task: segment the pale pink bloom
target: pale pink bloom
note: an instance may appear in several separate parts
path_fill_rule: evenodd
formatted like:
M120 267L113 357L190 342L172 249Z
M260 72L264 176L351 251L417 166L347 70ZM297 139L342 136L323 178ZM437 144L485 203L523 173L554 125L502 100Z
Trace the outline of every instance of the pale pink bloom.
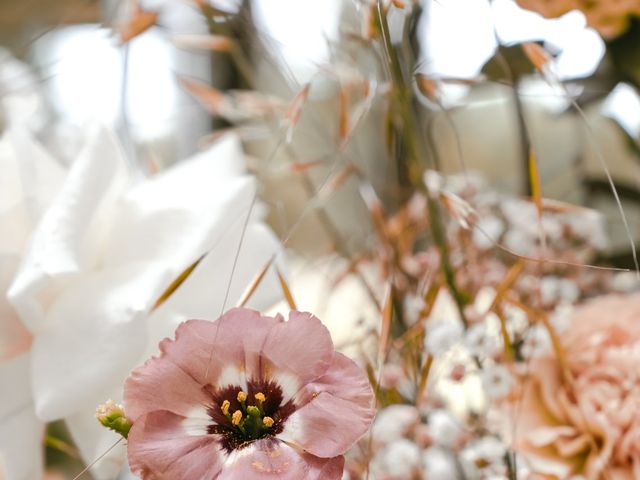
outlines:
M532 359L529 369L531 376L523 385L523 399L518 411L515 442L518 449L525 454L533 470L567 479L573 474L583 474L589 480L604 478L615 480L629 480L640 478L640 420L637 413L640 403L640 295L626 296L609 295L595 299L574 310L569 328L559 337L573 381L571 387L564 381L557 359L552 353Z
M145 480L277 478L282 479L341 479L344 462L343 454L366 432L374 414L371 408L372 392L364 373L354 362L335 350L328 331L317 318L307 313L291 312L286 322L282 316L268 317L248 309L232 309L216 321L190 320L178 326L175 340L165 339L160 344L161 354L133 371L125 383L124 404L128 416L133 423L128 439L129 464L133 472Z

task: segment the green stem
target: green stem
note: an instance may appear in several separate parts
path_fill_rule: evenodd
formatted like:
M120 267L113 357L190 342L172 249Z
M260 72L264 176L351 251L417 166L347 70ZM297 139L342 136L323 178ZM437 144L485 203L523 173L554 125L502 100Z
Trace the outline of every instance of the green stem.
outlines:
M431 229L435 244L440 250L442 269L446 284L457 306L462 323L467 327L468 323L464 314L465 299L461 292L456 286L454 272L450 259L450 255L443 221L438 202L430 193L422 178L423 164L427 157L425 145L420 141L418 124L413 107L413 95L409 85L405 80L397 52L391 41L386 13L380 0L378 0L378 19L385 52L391 77L397 105L399 109L399 119L402 123L403 137L409 157L409 177L414 187L426 192Z
M209 33L213 35L221 35L229 38L235 43L228 55L236 70L246 85L247 89L253 89L255 84L255 73L251 65L237 40L233 34L232 30L227 23L217 23L214 21L215 9L207 4L203 4L200 9L206 20Z

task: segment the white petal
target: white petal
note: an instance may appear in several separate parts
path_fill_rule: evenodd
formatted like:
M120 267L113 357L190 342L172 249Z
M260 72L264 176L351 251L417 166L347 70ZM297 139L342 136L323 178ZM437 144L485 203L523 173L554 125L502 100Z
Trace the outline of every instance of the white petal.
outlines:
M144 313L153 299L159 295L158 285L166 282L166 275L147 264L139 264L86 275L73 285L68 285L48 311L47 328L35 338L32 349L33 359L33 389L38 415L45 420L53 420L67 416L83 405L90 404L94 406L105 400L109 392L109 386L123 381L132 367L138 363L146 342L146 325L144 321Z
M54 294L49 280L76 272L91 259L95 262L95 256L99 247L98 240L102 234L98 227L109 220L109 207L127 179L123 159L115 139L104 130L98 130L92 137L72 167L61 191L37 228L22 265L8 293L8 297L29 329L35 333L42 327L45 319L44 310L47 305L47 297Z
M0 383L3 387L0 397L0 478L8 480L36 480L42 478L43 458L43 444L44 426L35 416L29 381L29 355L25 354L8 361L0 363Z
M111 237L104 261L108 265L120 264L131 261L158 260L177 264L181 270L201 256L211 245L212 230L216 228L221 232L238 214L233 209L247 209L254 194L254 187L249 177L227 178L220 186L209 180L209 168L196 168L207 164L189 163L180 170L181 175L172 176L173 170L160 178L151 180L143 184L122 200L118 210L118 224ZM206 182L210 185L201 185Z
M6 292L18 268L20 259L32 230L61 183L64 173L62 168L22 129L13 128L5 132L0 141L0 207L0 229L4 234L0 236L0 292ZM0 296L0 359L6 359L19 354L29 347L32 337L4 295Z
M0 418L0 478L8 480L37 480L42 478L43 462L43 447L44 425L37 419L33 410L33 406L31 404L7 417ZM2 467L7 471L3 477Z
M15 181L13 189L20 188L19 197L30 217L34 221L40 218L61 187L66 174L65 170L26 130L19 128L10 128L3 140L9 147L7 152L10 156L3 158L0 154L0 170L5 178L0 183L0 192L4 189L5 183L10 178ZM9 161L15 164L15 177L8 175L11 170L7 169ZM8 191L0 194L1 206L6 200Z
M263 224L250 224L246 230L226 303L225 298L233 267L234 259L240 243L243 224L242 214L238 214L237 221L217 232L220 236L210 252L181 286L149 319L150 333L150 351L155 352L159 340L167 336L171 336L179 323L190 318L216 319L221 313L224 305L225 310L235 306L244 291L261 268L275 255L279 254L281 246L272 232ZM248 304L256 308L265 308L281 297L281 290L276 276L272 269L265 277Z
M9 303L3 295L0 295L0 362L25 352L31 346L31 334L22 323L14 309ZM13 255L0 253L0 292L6 291L7 286L10 282L13 274L17 268L18 260L17 256Z

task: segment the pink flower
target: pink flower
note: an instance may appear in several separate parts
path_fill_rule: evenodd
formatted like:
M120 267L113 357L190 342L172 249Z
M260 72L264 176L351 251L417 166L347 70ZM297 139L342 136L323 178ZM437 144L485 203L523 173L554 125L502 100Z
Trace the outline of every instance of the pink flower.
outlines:
M630 480L640 478L640 336L640 295L626 297L612 295L597 298L574 311L569 329L561 335L562 347L572 379L569 383L565 382L556 357L550 353L532 360L530 367L531 377L524 383L523 402L517 409L516 446L526 457L537 472L555 475L559 478L569 478L571 474L582 474L589 480L604 478L612 480Z
M344 462L343 454L366 432L373 417L371 389L364 374L353 361L335 351L329 332L317 318L307 313L291 312L287 322L279 315L274 318L260 315L251 309L232 309L216 321L190 320L178 326L175 340L165 339L160 344L161 354L134 370L125 383L124 401L126 414L133 423L128 439L129 464L133 472L146 480L277 478L282 479L341 479Z

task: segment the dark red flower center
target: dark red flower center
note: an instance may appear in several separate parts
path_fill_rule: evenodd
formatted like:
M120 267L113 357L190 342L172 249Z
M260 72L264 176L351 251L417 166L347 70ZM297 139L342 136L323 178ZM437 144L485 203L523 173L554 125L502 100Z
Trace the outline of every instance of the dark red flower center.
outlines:
M295 405L291 400L284 402L282 389L276 382L263 380L252 380L247 382L247 390L235 385L230 385L220 388L209 386L207 390L211 397L212 402L207 411L214 423L208 427L208 433L219 435L222 448L228 452L245 447L255 440L276 435L283 430L285 421L295 410Z

